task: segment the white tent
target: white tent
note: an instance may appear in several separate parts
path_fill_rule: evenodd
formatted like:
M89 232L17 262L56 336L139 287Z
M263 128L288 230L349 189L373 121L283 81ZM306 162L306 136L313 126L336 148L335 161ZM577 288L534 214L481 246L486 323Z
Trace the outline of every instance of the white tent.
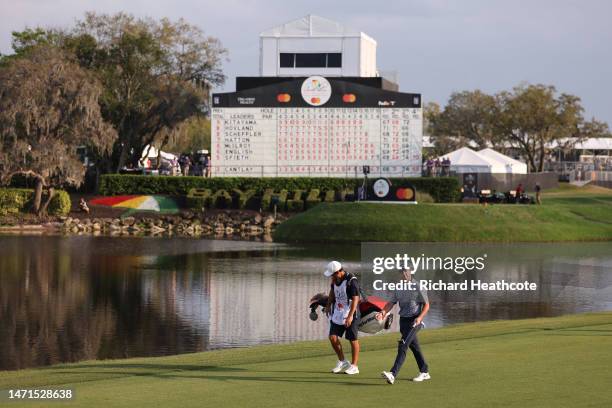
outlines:
M484 156L498 161L504 163L506 169L505 173L522 174L527 174L527 164L522 162L500 153L490 148L486 148L479 151L479 154Z
M506 173L506 168L505 164L495 159L483 155L467 147L463 147L455 151L439 157L440 162L445 158L450 159L451 163L450 170L459 173Z
M178 157L171 153L160 151L151 145L146 145L141 154L141 157L139 161L140 168L151 168L151 160L158 160L158 154L161 158L161 163L173 163L175 164L174 168L178 168Z
M153 146L148 145L143 149L141 157L141 161L145 159L146 158L155 158L155 160L158 156L158 152L163 159L170 161L178 159L178 157L174 154L162 151L157 152L159 151Z

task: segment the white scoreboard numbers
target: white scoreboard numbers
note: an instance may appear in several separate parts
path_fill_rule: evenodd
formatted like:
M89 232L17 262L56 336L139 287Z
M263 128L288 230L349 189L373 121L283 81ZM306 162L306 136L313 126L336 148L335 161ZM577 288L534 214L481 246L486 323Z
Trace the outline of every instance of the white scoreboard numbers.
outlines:
M284 83L253 88L234 93L213 95L212 122L212 170L214 176L228 176L279 177L288 176L353 177L361 175L363 165L369 165L371 174L392 177L419 176L421 171L422 115L419 95L387 91L350 83L343 83L342 78L332 79L333 88L325 78L312 77L304 79L290 79ZM316 78L310 90L306 81ZM390 98L397 95L403 96L403 101Z

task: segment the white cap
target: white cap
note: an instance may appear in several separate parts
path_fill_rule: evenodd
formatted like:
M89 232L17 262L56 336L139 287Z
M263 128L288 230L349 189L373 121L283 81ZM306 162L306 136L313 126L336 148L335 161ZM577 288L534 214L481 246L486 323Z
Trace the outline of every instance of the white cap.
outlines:
M342 269L342 265L337 261L331 261L327 266L324 272L325 277L329 277L331 276L335 273Z

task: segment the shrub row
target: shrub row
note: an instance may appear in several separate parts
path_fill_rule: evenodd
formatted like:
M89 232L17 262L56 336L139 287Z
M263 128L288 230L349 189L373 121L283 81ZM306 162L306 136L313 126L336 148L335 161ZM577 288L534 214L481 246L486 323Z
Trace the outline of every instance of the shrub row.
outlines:
M236 189L242 191L255 190L256 194L261 194L267 189L292 191L299 190L309 191L315 189L322 191L331 191L352 190L362 184L363 179L354 179L311 177L250 178L244 177L226 177L214 178L127 175L110 174L101 176L99 190L100 195L147 194L164 194L174 196L183 196L188 194L190 190L196 189L216 191L223 190L230 192ZM399 186L411 184L419 191L427 193L437 202L453 202L459 200L459 183L457 179L449 177L424 178L394 178L390 179L393 184Z
M34 190L30 189L10 188L5 189L0 189L0 215L15 214L29 211L34 197ZM66 215L70 212L71 204L70 196L66 191L60 190L56 190L53 198L49 204L48 211L49 215L55 215L59 216Z

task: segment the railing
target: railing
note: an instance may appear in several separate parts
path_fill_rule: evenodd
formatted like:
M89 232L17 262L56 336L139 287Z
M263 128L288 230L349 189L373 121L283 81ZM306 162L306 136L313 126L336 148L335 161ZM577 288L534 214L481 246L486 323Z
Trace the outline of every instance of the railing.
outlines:
M594 171L592 175L592 179L598 181L603 181L612 182L612 171Z
M612 171L612 161L584 162L576 162L564 161L562 162L555 162L545 163L544 170L550 172L555 172L561 174L568 174L572 172L579 171L583 172L594 171Z
M599 182L603 183L607 186L612 184L612 171L583 171L577 170L570 173L569 181L584 181Z

